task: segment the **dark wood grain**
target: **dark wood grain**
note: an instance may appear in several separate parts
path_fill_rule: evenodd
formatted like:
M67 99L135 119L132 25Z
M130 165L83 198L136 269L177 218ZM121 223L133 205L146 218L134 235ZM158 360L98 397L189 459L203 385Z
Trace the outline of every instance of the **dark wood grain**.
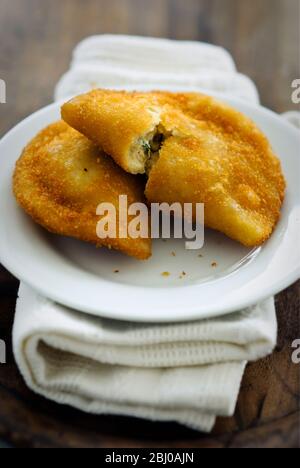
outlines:
M290 99L292 80L298 77L299 35L298 23L299 13L299 0L150 0L42 0L0 0L0 77L7 82L7 104L0 106L0 134L37 109L51 102L54 86L61 74L67 70L72 49L77 42L89 34L106 33L136 34L208 41L226 47L233 55L240 71L248 75L256 81L264 104L279 112L295 108ZM300 337L299 322L300 282L296 283L277 297L277 312L279 324L278 346L272 356L248 366L243 381L235 416L229 419L219 419L212 435L203 435L173 424L161 424L120 417L101 417L86 415L70 408L59 406L35 395L26 388L14 362L11 350L11 333L18 282L0 266L0 337L8 343L8 364L0 366L0 437L17 447L259 447L297 447L299 442L299 367L291 362L293 340Z

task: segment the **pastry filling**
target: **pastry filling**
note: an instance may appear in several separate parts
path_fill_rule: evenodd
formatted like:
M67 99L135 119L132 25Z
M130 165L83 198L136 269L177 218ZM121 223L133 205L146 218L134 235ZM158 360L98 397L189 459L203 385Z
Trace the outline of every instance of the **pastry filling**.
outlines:
M153 131L147 134L143 137L138 139L137 145L135 147L134 155L136 159L141 167L141 172L148 175L155 164L159 158L161 149L166 139L170 136L162 126L163 125L158 125Z

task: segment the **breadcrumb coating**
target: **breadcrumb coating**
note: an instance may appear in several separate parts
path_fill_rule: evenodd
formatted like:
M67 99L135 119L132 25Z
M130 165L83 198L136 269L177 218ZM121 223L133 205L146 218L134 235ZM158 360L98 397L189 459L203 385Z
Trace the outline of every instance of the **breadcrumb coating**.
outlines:
M180 93L158 92L143 93L101 90L96 90L75 98L62 107L62 116L69 124L92 140L109 154L126 171L134 173L148 173L149 177L146 189L146 196L149 202L205 203L205 224L250 247L262 245L270 236L279 219L285 191L285 181L279 160L274 153L268 140L252 120L226 104L206 95L195 93ZM154 141L161 141L160 145L153 149Z
M16 165L13 182L14 194L21 207L39 224L52 233L73 237L94 244L98 247L103 246L119 250L128 255L143 260L151 257L151 239L146 239L116 238L100 239L95 230L100 217L96 215L96 207L103 202L112 203L118 211L119 201L119 195L128 195L128 204L136 202L144 202L144 181L125 172L91 142L64 122L60 121L51 125L39 133L26 147Z

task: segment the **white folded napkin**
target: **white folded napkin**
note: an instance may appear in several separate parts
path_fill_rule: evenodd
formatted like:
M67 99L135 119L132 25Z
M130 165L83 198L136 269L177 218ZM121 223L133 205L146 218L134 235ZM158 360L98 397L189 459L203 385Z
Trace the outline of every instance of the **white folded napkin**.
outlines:
M214 425L216 416L229 416L233 414L246 361L256 360L272 352L276 342L277 325L273 298L247 310L212 319L190 323L149 325L100 319L76 312L45 299L23 284L20 288L13 333L13 342L16 361L27 384L34 391L52 400L96 414L119 414L165 421L176 421L192 428L209 432ZM236 73L232 58L225 50L206 44L121 36L97 36L85 40L76 48L71 69L60 81L55 92L56 99L68 97L95 87L144 89L145 85L151 88L166 88L170 86L187 89L200 87L237 95L258 103L258 95L254 84L247 78Z
M173 41L165 39L133 37L135 36L103 35L88 38L80 43L75 49L70 70L60 80L55 91L56 100L79 94L98 87L114 89L138 89L167 89L171 85L183 90L204 89L229 94L255 102L260 101L255 84L247 77L237 73L233 59L226 50L209 44L186 41Z
M128 415L164 421L176 421L201 431L210 431L215 423L216 415L229 416L233 414L246 360L255 360L271 352L275 344L277 328L273 298L258 306L223 317L191 323L163 325L152 325L121 322L97 318L70 310L40 296L25 285L21 285L17 306L13 337L15 358L28 386L35 391L59 403L68 404L85 411L100 414L104 413Z
M300 112L298 111L290 111L282 114L283 117L291 123L291 124L299 129L300 129Z

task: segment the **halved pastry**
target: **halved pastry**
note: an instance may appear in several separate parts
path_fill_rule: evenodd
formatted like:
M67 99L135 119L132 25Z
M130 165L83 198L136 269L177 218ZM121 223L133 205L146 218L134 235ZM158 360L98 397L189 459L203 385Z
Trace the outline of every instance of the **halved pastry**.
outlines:
M79 131L93 141L115 160L124 170L133 174L143 174L149 169L149 165L156 156L164 140L168 135L168 130L161 125L161 103L156 94L152 93L135 93L117 92L105 90L95 90L84 95L79 96L62 106L62 118L71 126Z
M85 137L70 127L65 122L61 121L51 125L38 134L28 145L24 150L16 166L13 183L14 193L19 204L36 222L51 232L62 235L72 237L101 246L117 249L138 259L148 259L151 255L151 240L140 238L99 238L96 231L99 218L96 213L97 208L100 203L110 203L114 206L119 218L119 195L127 195L129 204L137 202L144 202L144 181L125 172Z
M247 246L258 246L269 238L279 218L285 190L285 182L279 161L273 152L268 140L251 120L231 107L208 96L195 93L169 93L165 92L135 93L101 90L96 90L73 99L62 107L62 117L72 126L91 139L108 153L123 169L134 174L147 173L149 178L146 188L146 197L151 202L205 203L205 225L220 231Z

